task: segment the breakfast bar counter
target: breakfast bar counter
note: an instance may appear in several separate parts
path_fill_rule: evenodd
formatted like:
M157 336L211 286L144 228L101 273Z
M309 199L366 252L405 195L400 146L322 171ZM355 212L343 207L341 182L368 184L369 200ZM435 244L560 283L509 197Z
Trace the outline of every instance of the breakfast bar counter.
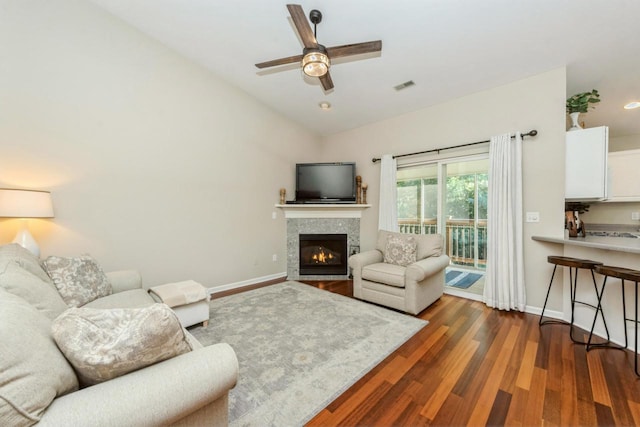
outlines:
M610 251L614 251L640 254L640 238L620 237L596 236L592 236L568 238L541 236L532 236L532 240L551 243L555 243L572 246L576 246Z

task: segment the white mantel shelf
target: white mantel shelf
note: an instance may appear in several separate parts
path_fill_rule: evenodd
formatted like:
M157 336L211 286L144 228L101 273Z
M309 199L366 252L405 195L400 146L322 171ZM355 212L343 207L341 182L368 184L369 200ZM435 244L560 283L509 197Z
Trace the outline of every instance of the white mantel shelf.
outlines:
M283 204L276 204L275 207L283 210L286 218L361 218L363 210L371 207L371 204Z

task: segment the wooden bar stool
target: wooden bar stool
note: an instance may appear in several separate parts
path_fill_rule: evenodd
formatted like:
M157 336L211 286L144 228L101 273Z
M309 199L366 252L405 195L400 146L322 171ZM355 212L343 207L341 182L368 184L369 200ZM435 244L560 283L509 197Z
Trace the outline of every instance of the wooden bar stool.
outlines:
M580 304L594 308L596 311L594 318L594 325L599 313L603 321L607 335L607 342L609 338L609 334L608 330L602 309L599 304L596 306L586 302L576 300L577 278L579 269L589 270L591 272L594 288L598 302L601 298L601 292L598 291L594 273L594 269L603 263L595 261L561 256L548 256L548 262L555 265L553 271L549 285L543 308L539 321L540 326L548 324L562 324L567 325L566 321L554 320L543 320L545 311L554 277L558 266L569 267L570 279L571 312L570 329L570 337L573 342L579 344L587 344L591 341L583 341L576 339L573 335L575 312L575 305ZM595 343L591 346L602 346L603 344L599 343Z
M598 298L598 308L601 308L601 302L606 284L609 277L621 279L622 291L623 317L624 337L625 339L624 346L609 346L610 348L627 349L628 343L627 322L634 322L635 328L634 363L634 369L637 376L640 376L638 369L638 282L640 282L640 271L627 268L600 265L595 268L596 272L605 276L603 281L602 290ZM625 285L625 279L635 283L635 318L628 318L626 312ZM601 348L601 345L591 344L591 340L595 324L594 320L587 343L586 350L588 351L594 348Z

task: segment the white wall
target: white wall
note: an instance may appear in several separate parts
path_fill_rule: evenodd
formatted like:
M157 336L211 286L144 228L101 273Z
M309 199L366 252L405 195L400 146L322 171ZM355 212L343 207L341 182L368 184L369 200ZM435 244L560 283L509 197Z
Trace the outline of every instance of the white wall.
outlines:
M546 260L547 255L562 253L563 247L531 241L531 235L563 236L564 184L564 161L566 70L561 68L503 86L473 94L439 105L335 135L326 138L323 155L326 160L337 161L355 160L363 181L369 184L368 201L374 206L365 212L361 224L361 250L367 250L374 246L378 215L379 163L373 164L370 159L386 154L403 154L487 139L491 136L508 132L538 129L538 137L525 139L523 152L524 210L540 212L541 222L525 224L525 268L528 305L542 308L551 270ZM557 310L562 310L562 286L556 286L550 307ZM420 158L410 157L406 161L413 162Z
M285 223L279 211L277 220L271 219L281 186L293 193L295 162L316 160L319 152L319 137L284 119L249 96L89 3L81 1L22 0L0 3L0 183L2 187L50 189L54 198L55 220L31 220L32 231L42 248L43 256L91 253L106 269L139 268L147 285L192 278L210 287L286 272ZM19 220L0 220L0 244L12 240ZM272 262L274 252L280 261Z

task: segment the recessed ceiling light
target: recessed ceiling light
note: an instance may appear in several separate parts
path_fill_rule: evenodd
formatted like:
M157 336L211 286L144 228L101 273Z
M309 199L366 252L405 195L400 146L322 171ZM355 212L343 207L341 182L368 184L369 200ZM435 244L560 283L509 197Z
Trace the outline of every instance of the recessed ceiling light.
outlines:
M631 109L640 108L640 101L634 101L629 103L624 106L624 109Z
M330 103L326 101L323 101L318 104L321 109L324 110L329 110L331 109L331 105Z

